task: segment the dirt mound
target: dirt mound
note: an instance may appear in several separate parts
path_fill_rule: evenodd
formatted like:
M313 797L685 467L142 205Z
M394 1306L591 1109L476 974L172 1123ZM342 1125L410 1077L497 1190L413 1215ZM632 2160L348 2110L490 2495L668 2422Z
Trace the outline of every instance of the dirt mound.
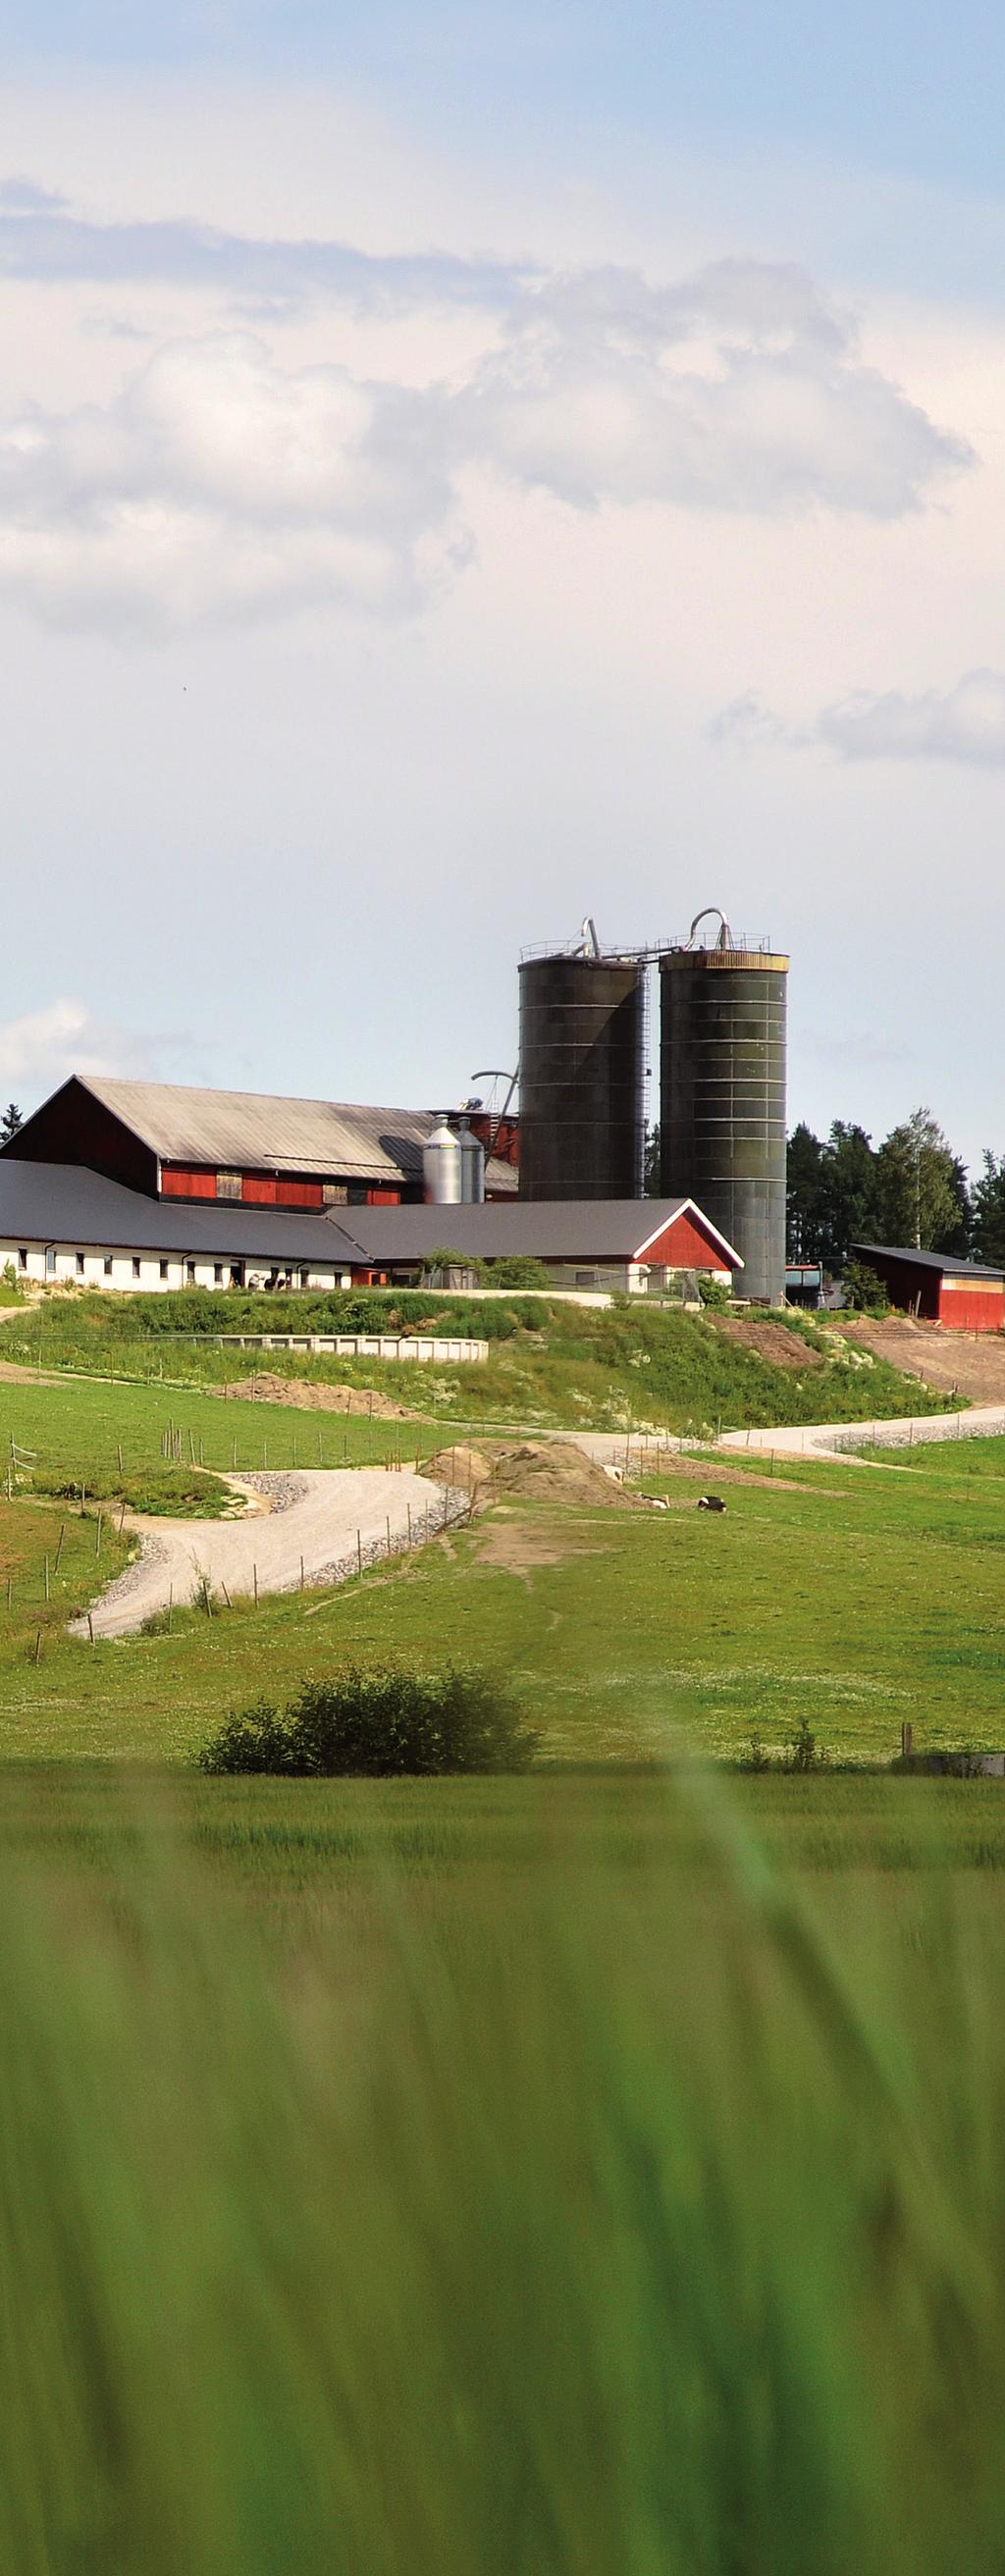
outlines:
M706 1317L719 1332L777 1366L799 1372L823 1364L823 1356L785 1326L771 1320L713 1314Z
M411 1418L406 1408L378 1391L288 1378L275 1373L256 1372L255 1376L228 1383L221 1392L228 1399L268 1401L304 1409L371 1418L403 1420Z
M442 1482L458 1485L485 1499L503 1496L584 1505L622 1506L630 1504L630 1497L574 1443L561 1440L545 1441L529 1439L517 1442L488 1442L476 1448L461 1445L445 1448L426 1462L423 1472Z

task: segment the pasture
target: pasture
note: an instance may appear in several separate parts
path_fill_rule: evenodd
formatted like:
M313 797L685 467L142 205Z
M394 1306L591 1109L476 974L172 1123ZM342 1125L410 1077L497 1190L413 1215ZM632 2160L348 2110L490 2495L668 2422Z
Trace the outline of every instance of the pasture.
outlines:
M74 1594L44 1603L44 1558L54 1550L53 1520L24 1487L0 1512L0 1759L187 1759L230 1708L268 1689L281 1696L337 1663L397 1658L434 1664L455 1656L509 1671L526 1699L548 1764L657 1762L691 1750L735 1760L754 1734L779 1752L804 1718L834 1755L846 1760L888 1760L910 1718L918 1749L945 1742L997 1746L1004 1741L1002 1584L1005 1478L969 1467L977 1443L913 1452L911 1468L863 1465L706 1461L657 1481L666 1512L504 1501L463 1530L329 1593L278 1596L214 1615L182 1609L171 1632L89 1647L62 1634L69 1607L78 1607L92 1533L75 1537ZM326 1461L427 1451L438 1434L430 1423L309 1422L285 1406L254 1406L191 1393L181 1408L170 1390L71 1380L0 1387L0 1436L37 1448L40 1463L84 1480L100 1471L149 1469L169 1420L180 1420L207 1466L312 1463L319 1437ZM729 1508L719 1517L695 1512L696 1476L718 1481Z
M330 1591L179 1612L172 1631L90 1647L64 1628L126 1553L114 1523L22 1483L0 1507L0 2453L0 2559L28 2576L321 2576L345 2565L357 2576L825 2576L980 2576L1004 2557L1005 2039L1002 1783L903 1779L863 1767L798 1777L695 1765L694 1753L736 1760L754 1732L779 1752L803 1718L848 1763L886 1762L909 1715L918 1741L1001 1742L1005 1471L964 1443L872 1465L696 1459L649 1483L666 1508L502 1498L463 1529ZM228 1709L344 1663L476 1661L511 1674L543 1739L541 1766L525 1778L382 1782L201 1779L190 1758ZM291 1466L317 1425L288 1409L71 1378L0 1388L0 1438L85 1490L155 1473L169 1425L211 1466ZM417 1453L443 1440L441 1427L322 1420L332 1471L403 1433ZM720 1517L694 1509L709 1484L727 1500Z

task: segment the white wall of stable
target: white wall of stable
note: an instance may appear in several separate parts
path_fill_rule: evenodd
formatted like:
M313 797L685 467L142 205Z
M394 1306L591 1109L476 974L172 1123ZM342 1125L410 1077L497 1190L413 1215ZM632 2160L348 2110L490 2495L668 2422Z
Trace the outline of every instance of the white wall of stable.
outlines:
M9 1263L18 1277L37 1284L69 1282L109 1290L168 1292L194 1285L202 1288L229 1287L232 1268L243 1267L245 1280L258 1276L264 1282L276 1265L263 1256L240 1265L225 1256L218 1262L197 1256L189 1260L176 1254L160 1255L58 1243L48 1245L0 1240L0 1270ZM351 1285L351 1275L334 1265L326 1270L291 1268L290 1274L298 1288L328 1289Z

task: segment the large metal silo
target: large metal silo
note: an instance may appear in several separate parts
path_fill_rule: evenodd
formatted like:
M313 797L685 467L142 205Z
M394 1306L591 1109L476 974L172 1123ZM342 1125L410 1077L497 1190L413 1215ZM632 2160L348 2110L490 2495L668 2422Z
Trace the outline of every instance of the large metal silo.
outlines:
M713 948L678 947L661 956L660 1166L663 1195L693 1197L741 1256L745 1268L733 1278L738 1295L777 1304L784 1298L786 1237L786 1014L788 958L764 947L732 946L724 923L722 943Z
M520 1141L519 1186L521 1198L539 1200L635 1198L640 1192L642 1167L645 1012L644 969L637 960L559 954L523 962L520 969Z

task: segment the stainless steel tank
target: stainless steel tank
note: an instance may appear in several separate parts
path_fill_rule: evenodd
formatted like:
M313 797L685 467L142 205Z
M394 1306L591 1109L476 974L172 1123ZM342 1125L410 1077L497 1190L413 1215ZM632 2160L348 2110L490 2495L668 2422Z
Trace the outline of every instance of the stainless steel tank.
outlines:
M466 1204L482 1204L485 1197L485 1148L464 1120L456 1132L456 1141L460 1149L462 1201Z
M423 1191L425 1203L445 1206L460 1205L463 1201L463 1160L461 1144L457 1136L442 1119L432 1130L423 1147Z

